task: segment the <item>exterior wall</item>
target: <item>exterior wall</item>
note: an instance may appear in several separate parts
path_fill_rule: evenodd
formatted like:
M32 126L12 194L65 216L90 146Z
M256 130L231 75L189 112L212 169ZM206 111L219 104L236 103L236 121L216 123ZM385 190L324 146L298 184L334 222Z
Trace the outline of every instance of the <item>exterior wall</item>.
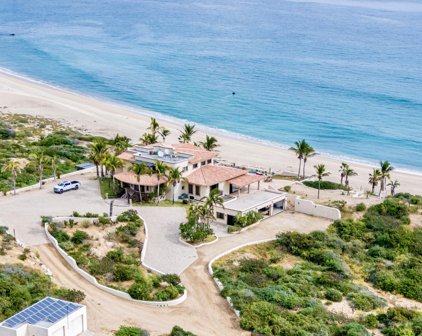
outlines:
M295 201L295 211L298 212L314 216L326 218L330 219L335 220L341 219L341 214L339 210L335 208L321 205L318 205L313 202L309 200L304 200L297 197Z
M17 329L13 329L6 327L0 326L0 335L3 336L26 336L27 334L27 325L22 325L21 327Z
M230 183L226 182L223 182L219 184L219 190L221 190L223 195L227 195L230 194Z

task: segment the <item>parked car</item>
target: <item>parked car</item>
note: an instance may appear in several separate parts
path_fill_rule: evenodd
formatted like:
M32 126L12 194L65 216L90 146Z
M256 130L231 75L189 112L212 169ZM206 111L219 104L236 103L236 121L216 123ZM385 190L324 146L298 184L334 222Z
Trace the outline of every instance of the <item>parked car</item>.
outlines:
M61 194L66 191L73 190L78 190L81 185L79 181L64 181L54 186L54 192L57 193Z

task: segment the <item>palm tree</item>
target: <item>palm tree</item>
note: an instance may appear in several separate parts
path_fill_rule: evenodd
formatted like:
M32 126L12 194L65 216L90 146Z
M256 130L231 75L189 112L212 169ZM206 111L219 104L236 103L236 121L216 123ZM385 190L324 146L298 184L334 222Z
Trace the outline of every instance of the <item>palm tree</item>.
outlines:
M179 131L181 132L181 134L178 139L180 143L188 143L192 140L192 136L196 133L195 126L194 124L184 124L183 130Z
M16 183L17 175L21 172L21 168L18 160L12 159L10 159L3 165L1 171L3 173L7 173L8 171L11 175L12 179L12 185L14 193L15 196L16 194Z
M340 184L343 185L343 180L345 176L345 172L348 168L349 170L349 165L347 163L343 162L342 161L339 171L341 174L341 180Z
M50 161L53 175L54 182L56 180L57 174L57 165L56 165L58 160L56 156L54 155L48 160Z
M89 159L95 164L96 168L97 178L100 178L99 167L101 165L101 176L103 177L104 175L103 168L101 164L102 163L108 151L108 147L107 144L104 139L100 138L96 138L89 146Z
M151 117L150 120L150 126L148 128L151 132L151 134L156 135L160 128L160 126L158 122L155 118Z
M306 144L305 148L304 146L303 159L303 178L304 180L306 176L305 173L305 168L308 157L311 157L317 155L317 154L312 146L311 146L305 142Z
M42 188L43 172L44 166L48 161L47 157L45 155L42 151L38 151L31 154L30 153L30 158L35 161L35 163L38 169L39 177L39 186L40 190Z
M133 172L135 174L138 184L138 190L140 201L141 203L142 201L142 197L140 181L140 177L147 174L151 176L152 172L150 168L148 168L146 164L141 162L142 163L133 163L132 166L130 166L128 170Z
M393 181L391 179L390 182L389 181L388 186L390 186L391 190L391 195L393 196L395 195L395 191L398 186L400 186L400 184L398 180L397 179Z
M139 140L141 141L142 145L149 145L154 144L158 142L158 138L156 134L144 133L142 137Z
M349 190L349 177L353 176L357 176L358 175L356 171L351 168L347 165L347 169L346 167L343 172L344 173L345 183L346 188Z
M212 189L208 197L204 197L200 200L205 204L203 204L202 215L207 225L208 228L210 220L215 219L214 212L215 206L219 205L224 208L224 201L222 197L221 196L221 191L217 189Z
M314 166L316 174L318 181L318 200L320 196L320 189L322 178L330 175L330 173L326 171L326 168L324 164L319 164Z
M171 132L169 131L171 130L169 130L164 127L160 127L159 131L158 129L158 134L162 137L163 141L164 143L166 138Z
M125 151L131 146L129 137L124 136L120 136L118 133L113 140L112 143L114 147L115 151L115 154L118 155Z
M218 147L219 146L218 141L215 137L207 135L206 134L206 139L204 142L200 142L200 145L205 149L209 151L211 151Z
M294 151L297 156L297 157L299 160L299 165L297 178L300 179L300 175L301 169L302 159L304 158L304 154L308 145L304 139L300 141L297 141L293 144L296 146L292 147L291 147L288 149Z
M175 201L175 188L182 180L186 180L186 178L184 178L182 174L184 174L178 169L180 168L174 168L170 167L168 171L168 176L167 174L168 179L167 183L168 185L172 185L173 193L172 202L174 205Z
M106 169L110 172L112 183L113 181L113 189L114 191L115 183L114 177L116 170L117 169L123 167L123 160L122 160L115 155L108 155L104 163L106 167ZM109 181L109 188L110 186L110 179Z
M369 181L367 181L371 184L372 188L372 194L374 193L375 189L375 188L378 184L381 178L381 171L378 169L376 169L374 168L372 173L369 174Z
M386 186L387 178L390 178L390 174L394 169L394 167L387 161L380 161L380 165L381 179L380 193L385 190Z
M166 172L167 172L169 168L165 163L158 160L156 160L155 163L155 165L152 171L156 175L158 184L157 189L157 204L159 204L160 192L160 181L161 177L166 177Z

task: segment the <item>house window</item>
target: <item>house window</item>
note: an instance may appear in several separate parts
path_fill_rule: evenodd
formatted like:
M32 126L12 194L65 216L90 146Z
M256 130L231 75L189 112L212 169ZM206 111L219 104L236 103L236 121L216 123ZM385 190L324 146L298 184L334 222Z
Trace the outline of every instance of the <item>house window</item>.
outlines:
M215 189L218 189L219 185L218 184L214 184L216 185L212 185L210 188L210 192L211 191Z
M210 159L206 161L208 162L206 163L211 164L212 162L212 160Z
M195 186L195 193L198 197L199 196L201 195L200 190L200 186Z
M224 219L225 217L224 213L218 212L216 213L217 219L225 220Z
M188 167L186 166L182 168L182 172L187 172L188 171Z
M206 161L202 161L201 164L202 166L206 165Z
M193 169L198 168L198 164L194 164L193 167Z
M193 185L191 184L189 184L188 188L188 192L189 194L193 194Z

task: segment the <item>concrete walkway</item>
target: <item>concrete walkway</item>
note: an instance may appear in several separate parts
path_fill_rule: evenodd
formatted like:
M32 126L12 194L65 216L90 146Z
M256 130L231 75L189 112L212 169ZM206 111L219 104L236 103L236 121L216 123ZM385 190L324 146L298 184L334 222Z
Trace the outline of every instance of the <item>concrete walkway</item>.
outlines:
M197 259L196 249L181 243L179 240L179 227L180 223L186 220L186 210L181 207L168 207L143 206L134 208L138 211L138 213L146 222L148 233L148 240L144 262L145 265L163 273L173 273L180 274L187 267Z

